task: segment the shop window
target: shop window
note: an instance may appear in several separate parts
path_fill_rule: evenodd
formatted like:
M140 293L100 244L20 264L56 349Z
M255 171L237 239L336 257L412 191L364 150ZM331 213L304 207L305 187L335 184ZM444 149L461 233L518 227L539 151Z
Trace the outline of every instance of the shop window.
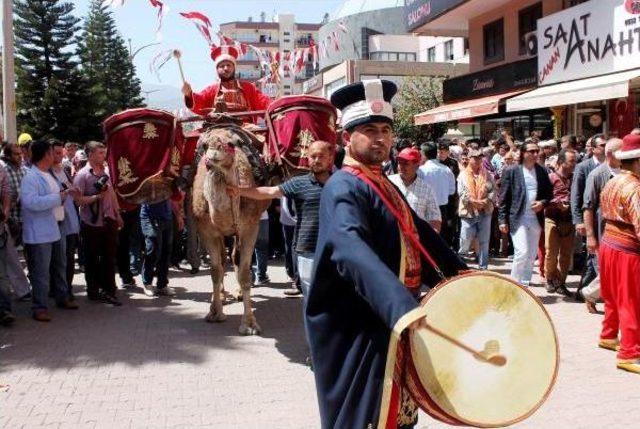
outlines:
M416 54L414 53L407 53L407 61L412 62L416 62Z
M498 20L488 24L483 27L484 47L484 63L489 64L502 61L504 60L504 21L502 18Z
M452 61L454 58L453 44L453 40L449 40L444 43L444 49L445 61Z
M392 52L387 54L388 56L388 61L398 61L398 53Z
M436 60L436 54L435 47L432 47L428 49L427 54L427 62L435 62Z
M526 53L526 35L537 30L537 20L542 18L542 3L540 2L519 11L519 54L522 55Z

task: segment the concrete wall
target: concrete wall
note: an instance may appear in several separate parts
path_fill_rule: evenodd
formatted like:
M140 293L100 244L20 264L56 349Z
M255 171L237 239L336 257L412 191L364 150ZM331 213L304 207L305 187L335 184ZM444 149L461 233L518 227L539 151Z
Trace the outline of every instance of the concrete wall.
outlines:
M519 28L518 15L519 11L538 2L539 0L514 0L506 7L493 10L476 17L469 20L470 66L470 72L475 72L524 59L528 57L526 54L520 56L519 49ZM484 58L483 31L483 26L501 18L504 18L505 51L505 57L503 61L484 65ZM562 10L563 0L543 0L543 17Z
M350 59L361 59L361 55L363 51L362 40L362 28L368 28L386 34L407 34L404 21L404 7L395 7L376 10L365 12L344 17L339 20L332 21L321 27L318 36L318 46L335 30L337 34L340 42L340 51L336 51L332 46L328 46L328 56L320 58L320 69L323 70ZM344 23L349 30L347 35L337 27L340 22Z

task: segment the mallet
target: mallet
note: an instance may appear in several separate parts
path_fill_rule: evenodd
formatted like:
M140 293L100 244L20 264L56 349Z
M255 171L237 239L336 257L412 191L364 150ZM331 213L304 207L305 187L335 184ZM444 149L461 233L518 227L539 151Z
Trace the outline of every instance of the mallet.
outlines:
M181 61L181 51L177 49L173 49L173 55L176 59L178 64L181 77L183 84L187 82L186 81Z

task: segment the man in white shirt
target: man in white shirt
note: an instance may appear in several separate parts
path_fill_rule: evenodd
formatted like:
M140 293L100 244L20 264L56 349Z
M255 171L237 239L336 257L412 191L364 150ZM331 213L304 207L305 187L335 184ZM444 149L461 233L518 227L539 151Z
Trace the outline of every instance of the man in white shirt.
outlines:
M406 199L410 206L420 218L426 221L431 225L433 229L439 232L441 227L441 213L433 190L417 172L420 166L421 154L416 148L404 148L397 157L399 174L389 175L389 180L399 189Z
M432 142L428 142L423 147L423 152L428 161L419 169L422 180L434 190L437 203L440 209L442 225L441 234L444 240L451 246L453 239L453 231L449 226L447 221L453 214L448 214L448 207L449 197L456 193L456 180L452 171L437 159L437 145Z

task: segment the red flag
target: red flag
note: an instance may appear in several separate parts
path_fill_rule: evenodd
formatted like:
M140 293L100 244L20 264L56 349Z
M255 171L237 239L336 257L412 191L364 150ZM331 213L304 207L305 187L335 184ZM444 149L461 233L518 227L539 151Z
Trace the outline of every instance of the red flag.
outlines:
M164 7L164 3L162 1L158 0L149 0L152 6L158 8L158 12L157 16L158 24L156 32L159 37L160 34L160 29L161 31L163 17L165 13Z
M222 45L233 46L235 45L235 41L231 38L224 35L222 33L218 33L220 40Z
M211 22L206 15L199 12L184 12L179 14L192 21L198 30L207 41L209 45L212 45L213 43L210 30L212 26Z

